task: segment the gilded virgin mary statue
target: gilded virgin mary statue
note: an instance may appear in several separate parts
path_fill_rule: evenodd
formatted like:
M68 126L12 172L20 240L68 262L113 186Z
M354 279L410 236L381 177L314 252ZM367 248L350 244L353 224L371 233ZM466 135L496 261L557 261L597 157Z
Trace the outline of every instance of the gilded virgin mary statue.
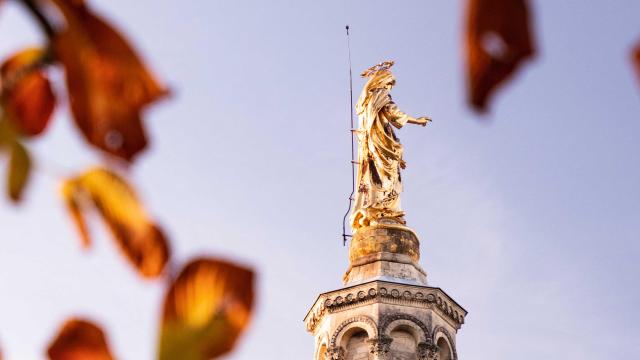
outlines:
M402 188L401 176L400 171L407 165L403 159L403 147L395 133L393 128L399 129L408 123L416 124L424 126L431 121L428 117L415 118L401 111L392 100L390 91L397 81L389 69L394 63L390 60L369 68L360 75L368 79L355 107L359 120L359 126L356 131L358 142L358 169L357 173L355 203L351 216L351 225L354 233L360 228L380 224L392 224L405 225L404 214L401 208L400 195Z

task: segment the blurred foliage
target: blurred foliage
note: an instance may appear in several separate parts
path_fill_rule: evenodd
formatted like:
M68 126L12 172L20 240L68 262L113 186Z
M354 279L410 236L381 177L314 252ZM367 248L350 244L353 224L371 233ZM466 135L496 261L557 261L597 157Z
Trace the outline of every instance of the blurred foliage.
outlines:
M231 263L210 259L200 259L190 262L172 284L169 269L173 269L169 241L158 224L153 221L131 185L124 176L125 164L130 165L149 144L141 117L145 107L166 96L169 91L156 80L127 40L106 21L96 14L81 0L13 0L24 6L46 36L46 44L17 51L0 65L0 154L7 157L7 194L14 203L21 201L33 167L27 144L45 134L59 99L68 99L73 121L90 146L104 154L105 165L92 168L62 180L61 194L85 248L91 246L91 235L85 218L90 213L97 213L104 222L124 256L143 278L165 280L170 287L166 300L158 357L164 359L210 359L229 352L248 323L252 310L254 295L253 271ZM104 332L96 325L80 318L67 321L47 351L51 360L111 360L115 358L109 350ZM66 94L55 94L48 74L54 69L60 69L65 73Z
M514 74L523 61L533 56L535 52L535 48L532 36L530 16L526 0L468 0L466 40L466 47L468 83L468 98L471 106L477 111L485 111L494 91L503 83Z
M147 146L147 140L140 116L142 108L154 102L166 94L167 90L157 82L124 38L108 24L90 11L82 1L52 0L62 12L67 22L67 27L54 35L52 43L55 57L60 60L65 69L71 108L76 123L89 143L108 153L130 161Z
M2 106L8 119L19 134L27 137L39 135L44 131L50 120L55 107L56 101L50 82L45 71L38 67L47 54L40 48L29 48L21 51L4 61L0 69L0 76L3 85L2 98Z
M108 346L106 337L101 328L89 321L82 319L69 319L65 323L52 343L50 344L47 353L50 360L111 360L115 359L111 353Z
M209 258L195 259L187 265L171 285L164 301L162 325L159 348L159 359L164 360L179 359L188 360L211 359L225 354L232 350L239 336L249 321L253 306L254 275L252 271L228 262Z
M91 240L83 215L89 206L95 207L114 237L126 258L133 264L142 276L151 278L158 277L162 272L170 256L169 246L167 240L157 224L150 220L144 208L131 187L123 178L108 169L100 168L93 168L76 177L64 181L62 188L62 193L70 213L77 226L85 247L90 246Z
M632 58L638 77L639 82L640 80L640 42L639 42L633 51Z

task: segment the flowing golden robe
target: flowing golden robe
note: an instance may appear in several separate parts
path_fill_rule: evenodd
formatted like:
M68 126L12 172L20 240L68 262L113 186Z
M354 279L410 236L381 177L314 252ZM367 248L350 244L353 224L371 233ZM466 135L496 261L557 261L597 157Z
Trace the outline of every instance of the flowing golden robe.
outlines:
M369 80L362 93L356 106L356 111L359 117L358 140L358 173L356 183L355 205L351 215L351 224L354 231L361 227L372 225L381 222L404 224L404 213L401 208L400 195L402 188L400 169L406 167L403 158L403 148L392 127L400 128L413 118L398 109L392 100L389 92L390 86L396 82L393 76L389 71L380 71Z

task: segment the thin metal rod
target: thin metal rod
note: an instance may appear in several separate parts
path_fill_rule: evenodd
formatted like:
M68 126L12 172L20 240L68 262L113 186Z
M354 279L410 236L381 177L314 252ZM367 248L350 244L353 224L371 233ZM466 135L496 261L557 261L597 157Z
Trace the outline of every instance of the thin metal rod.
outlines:
M343 218L343 246L345 246L347 241L350 236L346 234L346 226L347 218L351 211L353 199L355 192L355 169L354 165L358 163L355 159L354 134L356 131L354 128L353 101L353 90L352 67L350 41L349 25L346 25L346 29L348 49L349 73L349 95L350 105L349 109L350 117L350 126L349 130L351 143L351 162L352 184L352 190L349 199L349 206Z

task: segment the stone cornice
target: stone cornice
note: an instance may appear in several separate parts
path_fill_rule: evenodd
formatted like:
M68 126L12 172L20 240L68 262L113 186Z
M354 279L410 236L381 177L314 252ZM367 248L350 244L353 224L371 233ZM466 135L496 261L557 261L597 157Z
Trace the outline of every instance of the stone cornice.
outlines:
M461 327L467 314L466 310L459 305L440 288L383 281L373 281L321 294L307 314L304 320L307 330L313 333L324 317L328 313L338 312L357 307L374 303L394 304L429 309L437 312L457 330Z

